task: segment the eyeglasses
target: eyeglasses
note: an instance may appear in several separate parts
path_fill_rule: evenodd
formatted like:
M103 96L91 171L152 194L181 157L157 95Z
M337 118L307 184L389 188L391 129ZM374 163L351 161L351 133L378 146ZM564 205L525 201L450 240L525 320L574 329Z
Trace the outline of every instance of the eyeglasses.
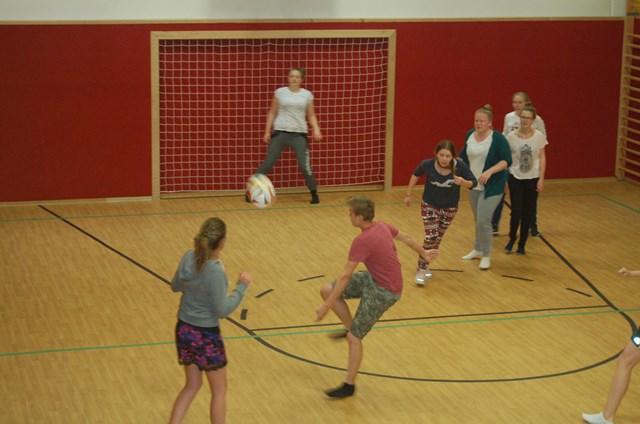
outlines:
M535 117L527 116L521 116L520 119L533 120L534 118Z

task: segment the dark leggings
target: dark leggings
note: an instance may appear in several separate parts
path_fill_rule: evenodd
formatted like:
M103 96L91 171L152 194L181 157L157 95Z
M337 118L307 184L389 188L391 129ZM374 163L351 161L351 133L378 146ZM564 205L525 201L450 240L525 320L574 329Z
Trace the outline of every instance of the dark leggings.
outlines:
M303 133L296 133L276 131L271 136L271 140L267 151L266 158L256 172L258 174L262 174L267 175L271 169L276 163L280 157L283 150L288 147L293 148L298 164L298 166L304 177L307 187L312 191L317 189L317 184L311 166L307 135Z

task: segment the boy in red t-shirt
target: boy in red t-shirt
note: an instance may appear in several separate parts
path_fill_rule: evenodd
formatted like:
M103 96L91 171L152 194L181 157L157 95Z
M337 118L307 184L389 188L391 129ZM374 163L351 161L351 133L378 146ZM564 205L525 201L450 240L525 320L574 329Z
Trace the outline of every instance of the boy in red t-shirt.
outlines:
M374 201L364 196L354 196L347 200L351 222L353 226L360 228L361 232L352 242L347 262L341 275L334 281L321 289L321 294L325 302L316 310L317 320L321 320L331 308L347 328L346 336L349 344L349 357L347 375L344 385L326 392L330 398L343 398L353 395L355 391L355 379L362 359L363 351L362 340L387 309L397 302L401 296L403 284L403 278L394 240L402 241L414 250L429 263L439 256L439 250L424 250L421 243L414 240L394 227L381 221L374 222L375 206ZM360 298L360 304L353 319L345 299ZM360 262L364 263L368 271L354 272Z

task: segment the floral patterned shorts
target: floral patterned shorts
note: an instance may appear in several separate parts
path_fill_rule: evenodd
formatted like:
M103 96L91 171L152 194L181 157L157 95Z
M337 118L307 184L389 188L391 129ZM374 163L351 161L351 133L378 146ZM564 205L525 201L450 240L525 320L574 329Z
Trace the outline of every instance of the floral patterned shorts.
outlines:
M227 363L227 359L223 340L218 327L208 328L195 326L179 320L176 326L176 344L179 364L188 365L195 364L202 371L213 371L225 367Z

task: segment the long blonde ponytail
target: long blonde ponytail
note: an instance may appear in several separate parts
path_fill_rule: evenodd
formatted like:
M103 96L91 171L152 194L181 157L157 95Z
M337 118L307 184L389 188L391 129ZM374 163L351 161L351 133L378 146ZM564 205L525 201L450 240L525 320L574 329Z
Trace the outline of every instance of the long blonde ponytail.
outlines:
M209 257L211 252L217 248L220 242L226 235L226 224L219 218L214 217L206 220L202 225L200 230L194 239L194 244L196 260L196 269L199 273Z

